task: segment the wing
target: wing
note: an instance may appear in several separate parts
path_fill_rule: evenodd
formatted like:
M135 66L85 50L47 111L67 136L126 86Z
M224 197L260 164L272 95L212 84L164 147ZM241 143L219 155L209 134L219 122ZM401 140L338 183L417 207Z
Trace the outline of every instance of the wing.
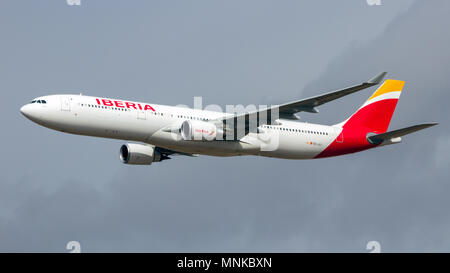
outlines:
M432 126L439 124L437 123L428 123L426 124L421 124L408 127L388 132L380 134L378 134L367 137L368 141L372 144L379 144L387 141L388 142L390 141L394 143L399 141L402 139L398 139L402 136L421 130L425 129ZM397 139L397 141L393 141L393 140Z
M170 159L169 155L181 155L193 157L197 157L198 156L197 154L193 154L181 152L176 151L167 149L160 147L156 147L156 150L162 154L166 159Z
M305 112L318 113L318 111L315 107L319 106L326 103L367 88L376 85L380 83L387 73L388 72L383 72L369 80L358 85L353 86L321 95L305 99L284 104L278 106L279 108L280 115L291 115L298 112L305 111Z
M224 139L238 139L257 129L260 125L271 124L277 119L281 118L286 119L299 119L295 114L302 111L314 113L318 113L316 107L326 103L367 88L376 85L380 83L387 73L388 72L383 72L369 80L358 85L353 86L321 95L305 99L274 106L248 113L237 114L233 116L227 116L220 120L216 121L216 125L220 125L225 133L229 136ZM229 137L231 133L233 136Z

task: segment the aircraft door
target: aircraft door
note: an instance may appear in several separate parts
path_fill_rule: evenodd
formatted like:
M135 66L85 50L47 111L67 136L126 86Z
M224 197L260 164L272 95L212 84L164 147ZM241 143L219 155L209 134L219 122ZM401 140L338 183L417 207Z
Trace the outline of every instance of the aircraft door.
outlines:
M70 101L69 97L64 96L62 97L61 98L61 111L70 111Z
M334 127L334 132L336 136L336 142L339 143L343 143L344 141L344 137L343 130L340 128Z
M146 120L146 112L148 111L142 110L138 110L137 113L137 119Z

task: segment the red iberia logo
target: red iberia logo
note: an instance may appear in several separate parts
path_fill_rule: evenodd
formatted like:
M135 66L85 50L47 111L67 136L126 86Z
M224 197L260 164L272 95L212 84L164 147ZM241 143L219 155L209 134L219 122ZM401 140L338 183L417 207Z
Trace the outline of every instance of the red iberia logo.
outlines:
M114 107L141 110L146 110L155 111L155 109L151 106L147 104L143 104L130 102L126 101L115 100L101 99L97 98L96 101L98 105L110 106Z

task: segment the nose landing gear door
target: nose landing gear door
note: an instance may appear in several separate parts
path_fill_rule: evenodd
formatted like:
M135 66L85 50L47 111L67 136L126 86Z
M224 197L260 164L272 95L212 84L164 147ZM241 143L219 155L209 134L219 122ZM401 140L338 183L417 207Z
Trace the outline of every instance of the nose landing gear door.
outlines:
M62 97L60 98L61 102L61 111L70 111L70 101L69 97Z

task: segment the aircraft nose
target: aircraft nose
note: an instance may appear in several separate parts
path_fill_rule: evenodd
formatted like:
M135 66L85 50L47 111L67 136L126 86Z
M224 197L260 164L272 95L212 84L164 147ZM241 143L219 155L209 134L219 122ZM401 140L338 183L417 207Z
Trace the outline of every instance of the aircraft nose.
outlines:
M33 121L35 121L39 119L39 116L38 109L35 108L37 107L32 107L35 105L26 104L28 105L25 105L20 108L20 112L27 118Z
M29 109L28 105L25 105L20 108L20 112L25 116L29 115Z

